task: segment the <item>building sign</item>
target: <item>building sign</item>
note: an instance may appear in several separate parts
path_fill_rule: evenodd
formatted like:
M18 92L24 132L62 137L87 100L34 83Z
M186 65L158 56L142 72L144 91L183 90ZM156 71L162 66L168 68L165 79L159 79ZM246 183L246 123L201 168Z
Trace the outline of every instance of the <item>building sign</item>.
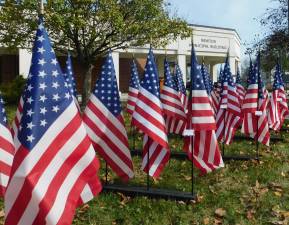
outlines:
M194 38L194 46L196 51L200 51L219 52L227 52L229 47L229 39L216 37L204 36L199 36L195 35Z

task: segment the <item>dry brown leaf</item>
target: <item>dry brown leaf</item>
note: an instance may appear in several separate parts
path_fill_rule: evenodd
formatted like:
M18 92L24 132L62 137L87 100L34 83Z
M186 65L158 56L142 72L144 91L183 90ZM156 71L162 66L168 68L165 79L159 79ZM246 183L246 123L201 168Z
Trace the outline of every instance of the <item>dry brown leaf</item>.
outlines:
M218 218L215 218L214 221L214 225L219 225L223 223L222 219Z
M278 197L281 197L282 195L282 193L277 191L273 193Z
M0 218L2 218L6 215L5 214L4 210L1 210L0 213Z
M219 217L224 217L226 214L226 210L223 209L223 208L219 208L215 210L215 215Z
M208 225L210 223L210 219L208 218L204 218L203 220L203 224L206 225Z
M248 220L250 220L254 219L254 213L256 213L252 210L248 210L250 211L247 211L246 216Z

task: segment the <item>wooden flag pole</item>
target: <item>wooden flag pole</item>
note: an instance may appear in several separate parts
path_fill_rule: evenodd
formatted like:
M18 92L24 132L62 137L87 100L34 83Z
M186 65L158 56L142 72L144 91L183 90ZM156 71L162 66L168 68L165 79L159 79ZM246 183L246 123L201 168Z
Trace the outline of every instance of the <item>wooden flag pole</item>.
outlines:
M149 165L150 163L150 151L151 139L148 135L148 139L147 143L148 147L147 154L147 185L146 183L147 192L150 188L150 177L149 173L150 169Z
M39 4L40 6L40 15L43 16L44 14L44 0L40 0Z

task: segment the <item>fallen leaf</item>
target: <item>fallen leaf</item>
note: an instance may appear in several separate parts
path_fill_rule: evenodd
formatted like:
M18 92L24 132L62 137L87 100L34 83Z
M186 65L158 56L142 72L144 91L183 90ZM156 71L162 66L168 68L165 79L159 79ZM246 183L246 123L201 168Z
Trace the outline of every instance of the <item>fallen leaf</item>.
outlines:
M281 197L282 195L283 194L277 191L273 193L278 197Z
M247 211L246 216L248 220L250 220L254 219L254 213L256 213L252 210L248 210L250 211Z
M214 221L214 225L219 225L223 223L222 219L218 218L215 218Z
M210 223L210 219L208 218L204 218L203 223L204 225L208 225Z
M223 208L219 208L215 210L215 215L219 217L224 217L226 214L226 210L223 209Z
M1 210L0 213L0 218L2 218L6 215L5 214L4 210Z

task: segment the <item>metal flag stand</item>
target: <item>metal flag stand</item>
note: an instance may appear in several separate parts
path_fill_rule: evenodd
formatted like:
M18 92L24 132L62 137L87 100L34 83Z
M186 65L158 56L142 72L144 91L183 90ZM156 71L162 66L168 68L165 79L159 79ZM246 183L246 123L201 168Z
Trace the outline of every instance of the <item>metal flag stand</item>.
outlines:
M122 193L128 196L133 196L131 197L140 196L146 196L150 198L175 200L188 202L194 200L195 200L195 196L193 192L194 191L193 164L193 160L192 163L192 167L191 171L192 177L192 187L191 192L186 192L166 189L152 188L150 184L149 170L150 156L149 157L150 151L150 145L151 139L152 138L148 137L148 141L147 146L148 144L147 161L147 166L146 185L144 186L130 186L126 184L109 184L107 181L103 186L103 191L105 192L109 192ZM131 155L141 155L141 151L137 150L137 154L133 154L133 150ZM134 146L135 148L135 144L134 142Z

